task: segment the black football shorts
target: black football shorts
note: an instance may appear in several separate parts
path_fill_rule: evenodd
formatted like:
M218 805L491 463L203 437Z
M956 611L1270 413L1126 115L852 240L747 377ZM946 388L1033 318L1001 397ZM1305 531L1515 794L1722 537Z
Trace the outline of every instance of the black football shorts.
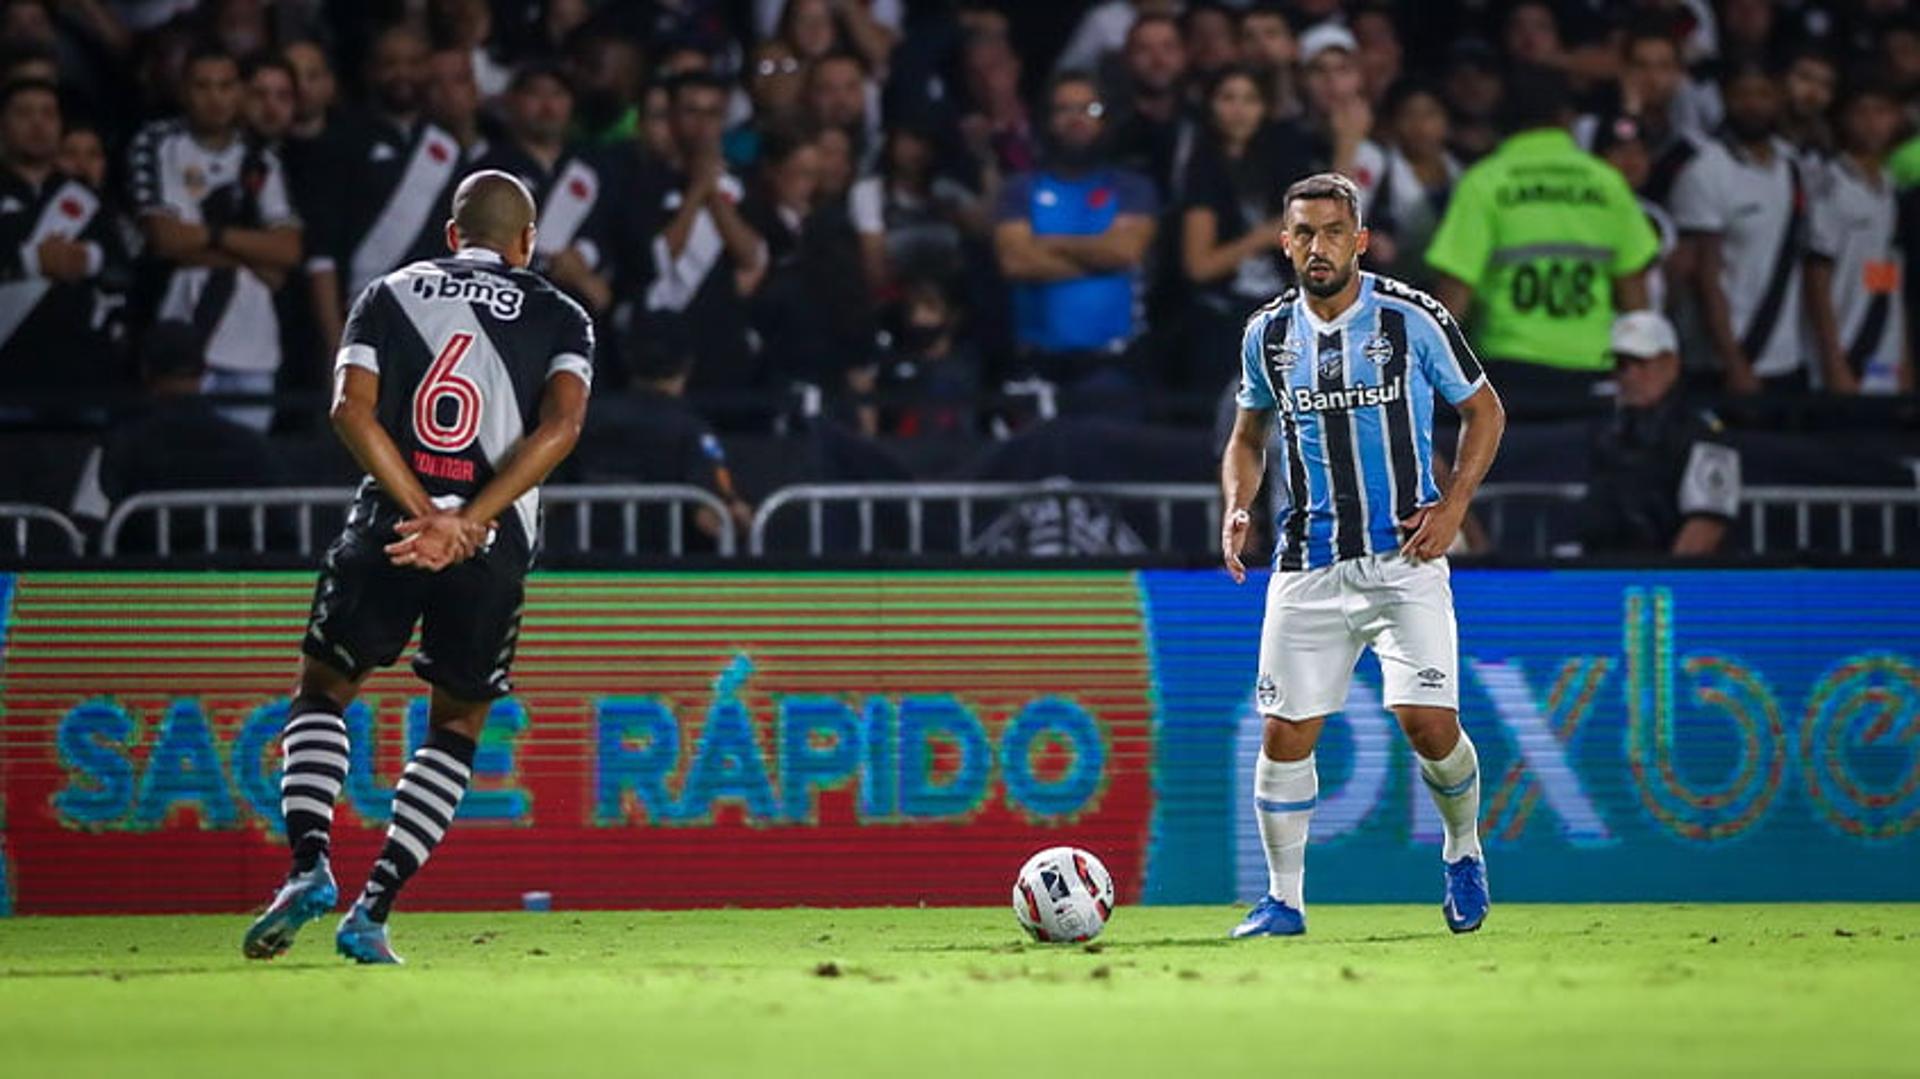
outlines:
M327 549L301 651L356 679L374 669L388 667L398 660L419 623L422 637L411 665L421 678L460 700L494 700L511 692L508 675L514 656L523 611L525 560L497 547L436 573L392 564L383 548L397 538L390 524L350 524Z

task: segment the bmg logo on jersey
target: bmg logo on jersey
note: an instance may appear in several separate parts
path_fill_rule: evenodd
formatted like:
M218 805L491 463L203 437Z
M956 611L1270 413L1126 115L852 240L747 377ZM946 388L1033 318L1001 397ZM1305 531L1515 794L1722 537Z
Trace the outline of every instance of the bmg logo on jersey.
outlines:
M410 288L422 300L476 303L485 305L496 318L506 321L515 320L522 311L525 295L516 285L487 275L456 277L444 274L432 275L423 274L411 277Z

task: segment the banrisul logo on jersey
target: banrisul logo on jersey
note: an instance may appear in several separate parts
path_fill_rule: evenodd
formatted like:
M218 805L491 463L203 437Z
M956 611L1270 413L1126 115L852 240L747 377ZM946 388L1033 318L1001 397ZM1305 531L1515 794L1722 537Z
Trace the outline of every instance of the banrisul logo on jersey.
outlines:
M1140 894L1151 810L1151 667L1137 588L1128 574L542 576L531 581L513 696L494 705L451 839L408 893L417 907L501 907L536 889L574 906L1003 903L1006 878L1035 848L1070 841L1098 850L1131 898ZM20 911L245 909L281 872L277 744L312 582L304 575L104 575L20 576L0 666L0 785L12 890ZM335 865L362 873L380 842L401 768L427 732L426 698L405 667L376 675L346 718L353 749L336 820Z

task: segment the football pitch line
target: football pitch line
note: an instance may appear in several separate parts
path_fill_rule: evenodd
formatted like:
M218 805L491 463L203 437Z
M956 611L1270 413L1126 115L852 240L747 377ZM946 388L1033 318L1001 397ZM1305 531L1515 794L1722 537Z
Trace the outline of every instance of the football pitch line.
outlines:
M395 914L394 944L411 962L402 969L357 969L332 956L330 921L315 924L283 960L249 965L237 951L246 916L0 919L0 1076L611 1075L672 1076L983 1076L1007 1073L1150 1076L1540 1076L1789 1075L1920 1076L1912 1032L1920 1012L1920 905L1498 905L1482 933L1451 937L1434 906L1312 906L1307 938L1227 942L1239 907L1124 907L1092 947L1026 944L1006 908Z

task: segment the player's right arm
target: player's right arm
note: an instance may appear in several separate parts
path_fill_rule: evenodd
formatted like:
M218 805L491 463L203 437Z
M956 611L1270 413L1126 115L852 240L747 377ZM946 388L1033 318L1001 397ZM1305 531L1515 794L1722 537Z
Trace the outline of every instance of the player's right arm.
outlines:
M1237 414L1235 424L1224 453L1222 465L1222 483L1225 499L1226 513L1222 523L1222 551L1224 564L1236 583L1244 582L1246 569L1241 556L1246 542L1251 520L1250 506L1257 495L1266 467L1266 447L1272 435L1273 413L1271 408L1251 409L1241 407Z
M435 511L430 497L377 417L381 371L379 357L395 314L382 282L377 281L365 289L352 307L335 361L334 391L329 416L337 435L380 488L408 517L421 516Z
M1263 363L1262 351L1268 319L1257 315L1248 322L1242 341L1242 372L1236 399L1238 407L1234 427L1225 447L1221 468L1224 508L1221 535L1223 562L1237 584L1245 581L1245 567L1241 557L1251 524L1250 508L1259 491L1266 469L1267 448L1272 434L1274 411L1278 403Z

